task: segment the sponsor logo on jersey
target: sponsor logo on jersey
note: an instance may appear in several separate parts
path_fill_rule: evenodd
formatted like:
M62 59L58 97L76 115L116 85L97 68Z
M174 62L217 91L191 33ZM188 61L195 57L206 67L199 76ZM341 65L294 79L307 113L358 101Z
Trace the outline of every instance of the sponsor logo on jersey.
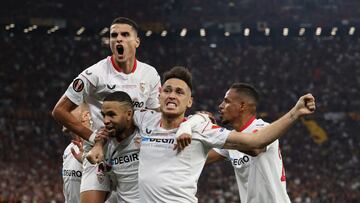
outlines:
M109 86L111 85L107 84L107 88L111 90L112 90L117 86L115 85Z
M77 170L69 170L63 169L63 173L62 174L64 178L64 176L71 177L76 177L81 178L82 176L82 172Z
M152 133L152 130L149 130L147 127L145 130L146 134L148 134L148 135Z
M91 74L93 73L88 70L87 70L84 72L88 75L93 75Z
M231 158L232 165L237 166L243 165L249 162L250 160L249 156L245 155L242 157L237 159L235 158Z
M138 152L135 153L127 155L121 156L114 158L111 159L110 162L111 165L116 165L121 164L134 162L139 160L138 156L139 156Z
M144 106L144 102L134 101L133 102L133 107L136 108L142 108Z
M82 91L84 87L84 83L83 80L79 79L81 78L76 78L78 79L75 79L72 86L74 90L74 91L79 92L81 92Z
M156 138L142 137L142 142L157 143L170 144L174 144L174 139L172 138Z

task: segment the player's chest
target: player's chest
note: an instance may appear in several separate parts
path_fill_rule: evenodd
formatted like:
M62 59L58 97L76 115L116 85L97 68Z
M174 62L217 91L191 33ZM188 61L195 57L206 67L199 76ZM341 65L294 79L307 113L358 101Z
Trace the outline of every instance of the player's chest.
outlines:
M147 127L144 128L142 128L140 132L141 136L141 148L142 154L152 153L156 153L156 156L163 157L171 157L175 155L177 151L173 150L176 143L175 132L168 132L160 131L155 128Z
M251 156L244 153L240 152L236 150L230 150L229 153L230 161L234 168L239 168L237 169L245 168L249 167L251 162L252 157Z
M144 107L144 102L148 99L150 92L150 86L149 82L140 79L136 77L128 77L126 80L119 76L114 76L112 77L102 78L102 81L95 87L91 90L95 93L92 95L97 95L98 99L102 100L104 98L109 94L113 92L120 91L122 91L127 92L134 102L134 106L140 108Z

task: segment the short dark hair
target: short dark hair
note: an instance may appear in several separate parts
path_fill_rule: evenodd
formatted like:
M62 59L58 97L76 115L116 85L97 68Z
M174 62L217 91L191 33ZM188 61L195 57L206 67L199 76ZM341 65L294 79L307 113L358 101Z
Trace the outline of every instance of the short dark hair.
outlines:
M112 93L111 93L104 98L104 102L107 101L111 101L124 102L130 107L131 107L132 110L133 108L133 102L131 98L126 92L121 91L117 91Z
M191 91L192 91L193 86L192 85L192 76L189 70L186 68L182 66L175 66L170 70L164 73L163 76L163 84L168 80L172 78L174 78L179 79L183 81L187 84Z
M118 24L127 24L134 28L134 30L137 32L135 33L139 33L139 29L140 29L137 23L134 21L128 18L124 17L119 17L115 18L112 22L111 25Z
M231 87L229 88L234 89L238 93L243 93L252 98L253 98L257 106L258 102L259 104L260 97L258 92L255 87L249 84L245 83L233 83Z

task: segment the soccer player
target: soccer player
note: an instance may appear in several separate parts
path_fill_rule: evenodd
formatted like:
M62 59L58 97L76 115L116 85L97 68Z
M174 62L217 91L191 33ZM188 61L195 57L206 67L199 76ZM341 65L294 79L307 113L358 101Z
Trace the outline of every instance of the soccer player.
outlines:
M85 139L84 148L85 153L89 151L96 135L95 129L98 129L103 126L102 117L100 110L103 99L110 93L121 90L129 94L133 101L134 108L139 109L146 108L153 109L157 109L159 105L158 97L160 85L160 78L156 70L151 66L141 62L136 59L136 50L140 44L140 39L138 36L139 27L135 22L127 18L119 17L114 20L110 27L110 47L112 52L112 56L106 58L86 69L75 78L66 91L55 106L52 113L54 118L71 131ZM81 202L92 203L104 202L108 189L109 178L100 174L97 175L97 167L84 160L83 164L84 168L81 184ZM91 130L84 126L70 113L73 109L84 101L88 103L91 115L94 122Z
M175 67L164 74L163 81L163 86L160 92L160 113L152 111L139 111L134 113L134 120L140 131L142 137L141 148L139 158L139 186L140 202L198 202L195 196L197 189L197 182L206 160L207 154L213 147L242 150L251 150L259 148L263 148L274 141L279 137L300 117L312 113L315 109L315 101L312 95L308 94L301 97L294 107L286 114L275 122L251 135L244 133L234 131L230 131L212 124L210 120L203 122L192 122L194 117L185 122L185 111L192 106L192 98L191 93L192 89L191 74L184 67ZM187 129L184 125L190 125L192 135L188 133L177 132L179 127ZM179 144L178 140L191 136L190 143ZM174 150L174 146L179 149L181 150Z
M231 163L234 168L236 178L240 195L240 199L242 203L260 202L279 203L289 203L290 199L286 191L286 180L284 168L278 140L276 140L264 148L251 151L244 153L236 150L216 149L215 148L208 153L207 164L217 161L227 159L231 160ZM253 133L265 127L269 124L261 119L256 119L256 110L259 100L259 95L256 89L251 85L243 83L234 83L226 93L222 102L219 106L219 110L221 114L222 123L229 124L238 132Z
M126 92L119 91L110 94L105 98L101 109L101 113L103 116L103 121L107 132L110 137L105 146L103 147L103 143L96 143L92 150L89 152L88 156L90 163L105 161L101 163L104 169L115 181L117 183L115 189L116 190L117 202L139 202L138 179L138 169L140 144L137 139L140 139L139 129L134 125L133 118L134 110L130 96ZM98 147L101 152L104 148L105 154L105 158L103 154L93 157L91 156L92 152L97 150Z
M80 202L80 185L83 169L82 165L74 156L79 155L82 148L76 145L81 145L82 141L81 138L64 127L62 131L71 135L71 139L78 144L70 143L65 150L63 156L63 167L62 171L63 181L63 191L66 203L76 203ZM91 118L90 113L88 109L87 104L83 103L72 111L71 114L76 118L86 127L90 128L91 124Z

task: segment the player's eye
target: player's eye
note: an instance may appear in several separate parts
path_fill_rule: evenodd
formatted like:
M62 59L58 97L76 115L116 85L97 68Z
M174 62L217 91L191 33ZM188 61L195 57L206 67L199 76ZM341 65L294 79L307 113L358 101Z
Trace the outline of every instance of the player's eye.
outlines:
M166 88L162 90L166 93L172 92L171 91L171 89L167 88Z
M121 36L127 37L131 34L129 32L125 32L121 34L123 35Z
M111 38L116 38L118 35L118 33L112 33L110 34Z

